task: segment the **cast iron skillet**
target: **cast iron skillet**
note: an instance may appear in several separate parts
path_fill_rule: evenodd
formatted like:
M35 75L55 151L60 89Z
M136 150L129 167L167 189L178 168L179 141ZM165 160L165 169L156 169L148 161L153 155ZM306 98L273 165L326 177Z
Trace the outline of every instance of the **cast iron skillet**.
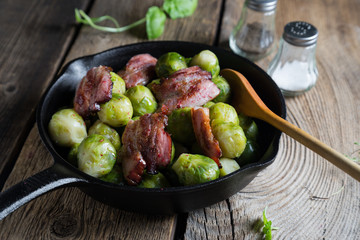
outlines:
M251 62L241 57L219 48L196 43L172 41L161 41L134 44L111 49L97 54L80 58L68 63L59 76L43 97L37 109L37 122L39 133L46 147L55 160L53 166L21 182L0 194L0 220L17 208L38 196L56 188L68 186L76 186L95 199L109 205L125 210L153 214L171 214L181 212L186 212L205 207L228 198L242 189L262 170L272 163L278 151L280 132L264 122L257 121L260 130L263 148L262 157L255 162L244 166L239 170L226 176L210 182L193 186L173 187L161 189L146 189L104 182L81 172L66 161L66 154L56 146L50 140L47 128L51 116L60 108L71 105L77 84L90 68L100 65L110 66L116 71L122 68L132 56L142 53L150 53L156 58L167 52L176 51L186 57L192 57L203 49L208 49L215 53L219 59L221 68L232 68L242 73L250 82L267 106L275 113L285 118L286 110L283 96L277 86L264 71Z

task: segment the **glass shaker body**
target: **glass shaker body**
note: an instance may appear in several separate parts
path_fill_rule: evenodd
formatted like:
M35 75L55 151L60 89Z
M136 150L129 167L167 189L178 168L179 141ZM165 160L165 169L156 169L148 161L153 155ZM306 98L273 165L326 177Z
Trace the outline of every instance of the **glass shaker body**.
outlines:
M254 61L261 59L271 53L275 46L275 16L277 0L246 0L244 4L240 18L238 22L230 36L229 41L230 48L237 54Z
M295 96L303 93L311 89L316 84L318 73L315 54L316 50L316 44L318 33L315 27L310 24L303 22L291 22L285 26L283 35L280 40L279 49L276 55L270 64L267 73L272 77L285 96Z

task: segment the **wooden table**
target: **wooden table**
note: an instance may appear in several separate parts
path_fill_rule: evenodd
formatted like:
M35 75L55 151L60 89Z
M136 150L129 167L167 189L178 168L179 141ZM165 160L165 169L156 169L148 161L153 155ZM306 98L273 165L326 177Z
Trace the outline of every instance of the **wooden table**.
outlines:
M273 164L255 178L245 189L226 200L206 208L183 214L162 217L131 213L111 208L94 200L76 188L59 189L38 198L17 210L0 222L0 239L202 239L257 239L261 236L252 230L254 222L262 216L263 209L267 206L267 215L279 229L273 232L274 239L360 239L360 183L351 178L319 156L283 134L278 155ZM1 101L0 114L0 174L0 189L4 190L24 179L52 165L52 158L40 140L35 121L35 110L41 96L64 64L75 58L131 43L147 41L144 25L120 34L105 33L74 23L74 8L84 9L92 16L110 15L116 18L122 26L144 17L147 9L153 5L161 5L163 1L149 0L94 0L31 1L13 0L0 1L0 97ZM288 120L344 154L350 155L360 147L353 142L360 142L360 53L360 0L333 1L329 0L317 1L310 0L294 1L278 0L276 23L278 37L287 21L302 20L315 24L319 31L317 58L319 76L317 84L312 90L296 98L286 98ZM167 21L165 34L157 40L178 40L191 41L220 46L228 50L229 34L239 18L243 0L199 0L198 8L192 17ZM271 56L257 63L266 70ZM355 152L352 156L358 156L359 152Z

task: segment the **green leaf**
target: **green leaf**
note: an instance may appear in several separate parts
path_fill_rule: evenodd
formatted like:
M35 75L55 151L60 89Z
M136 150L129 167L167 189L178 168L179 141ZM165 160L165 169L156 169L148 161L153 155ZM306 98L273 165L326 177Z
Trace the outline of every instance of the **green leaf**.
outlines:
M163 6L164 11L169 15L171 19L182 18L187 17L192 15L196 9L197 8L198 0L165 0Z
M157 38L163 34L165 26L166 16L166 15L159 7L153 6L148 9L146 16L146 28L148 39L153 39Z
M273 227L272 226L272 221L268 220L266 216L266 211L267 207L266 206L263 212L263 223L264 221L263 233L265 236L265 240L271 240L272 238L272 234L271 230L276 230L279 228Z

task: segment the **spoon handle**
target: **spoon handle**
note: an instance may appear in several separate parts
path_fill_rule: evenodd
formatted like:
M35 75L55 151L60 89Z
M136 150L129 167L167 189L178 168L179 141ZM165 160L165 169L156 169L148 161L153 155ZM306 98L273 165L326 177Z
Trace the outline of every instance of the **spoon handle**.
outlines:
M270 111L266 111L267 115L264 116L264 120L294 139L313 151L329 161L336 166L360 182L360 165L359 165L342 154L319 140L301 129L285 120L274 113Z

